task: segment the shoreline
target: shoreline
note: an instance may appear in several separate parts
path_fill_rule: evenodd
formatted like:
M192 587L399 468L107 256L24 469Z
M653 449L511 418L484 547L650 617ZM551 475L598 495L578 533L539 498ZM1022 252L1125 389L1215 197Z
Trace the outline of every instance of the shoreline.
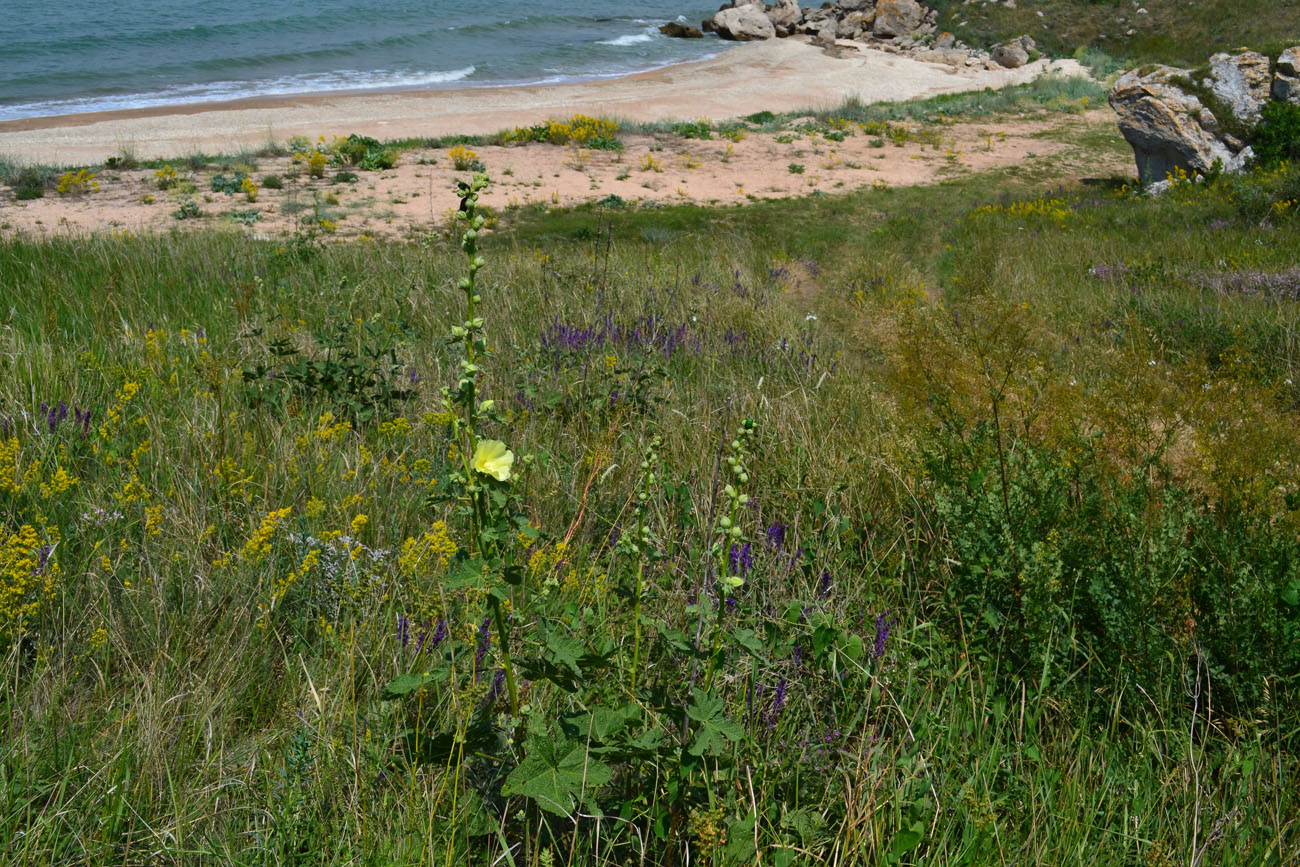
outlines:
M722 120L762 111L782 112L831 108L853 97L865 102L893 101L1027 82L1050 68L1067 74L1082 74L1074 61L1038 61L1015 70L959 69L842 40L839 57L831 57L804 37L741 43L715 56L618 77L567 83L309 94L267 97L0 121L0 156L23 162L63 165L93 164L115 154L129 153L139 159L176 158L195 153L236 153L297 136L364 134L383 140L485 133L581 113L641 122L707 118Z

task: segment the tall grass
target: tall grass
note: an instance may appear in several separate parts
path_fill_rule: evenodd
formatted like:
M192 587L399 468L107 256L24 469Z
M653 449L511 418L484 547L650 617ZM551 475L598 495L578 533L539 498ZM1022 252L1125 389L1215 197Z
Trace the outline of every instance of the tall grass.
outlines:
M1177 188L1159 201L1094 189L1014 190L983 176L932 189L877 191L721 210L686 208L532 216L478 240L486 349L476 394L495 397L478 431L513 448L518 530L493 542L515 560L475 560L457 472L474 481L448 397L464 377L464 349L444 337L466 314L459 237L393 245L263 242L217 233L0 241L0 567L5 689L0 771L0 848L13 863L930 864L1288 863L1300 855L1296 782L1297 546L1295 218L1286 202L1297 175L1290 169ZM495 675L506 667L496 626L483 620L494 592L521 676L518 714ZM746 479L728 512L727 457L739 454ZM744 418L755 419L752 442L732 443Z

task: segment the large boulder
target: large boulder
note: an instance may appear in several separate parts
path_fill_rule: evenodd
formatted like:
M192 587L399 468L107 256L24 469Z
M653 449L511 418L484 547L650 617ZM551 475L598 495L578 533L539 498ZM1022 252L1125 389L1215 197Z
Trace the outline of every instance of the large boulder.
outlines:
M872 26L874 13L870 11L852 11L841 17L836 25L836 37L847 39L861 39L870 34Z
M1293 46L1283 51L1276 62L1274 75L1271 88L1271 94L1273 99L1300 105L1300 46Z
M709 21L705 23L705 29L716 33L722 38L737 41L767 40L776 37L775 27L760 5L748 5L722 9Z
M1267 56L1251 51L1245 51L1236 54L1216 53L1210 59L1210 76L1204 82L1218 99L1228 106L1238 120L1253 123L1259 119L1262 106L1270 99L1270 63Z
M1218 119L1197 97L1182 90L1175 82L1188 80L1189 71L1165 66L1159 66L1145 75L1133 70L1120 78L1109 94L1109 103L1119 116L1120 131L1133 148L1140 178L1143 183L1158 182L1177 169L1205 173L1217 165L1226 170L1239 170L1252 155L1249 149L1231 148L1221 137Z
M802 19L803 13L798 0L777 0L775 5L765 7L765 14L773 25L776 35L781 37L788 36L796 30Z
M921 24L925 17L925 9L915 0L880 0L876 3L873 30L875 36L881 38L889 38L909 35Z
M1017 69L1029 61L1029 54L1020 41L1016 40L996 47L991 52L992 59L1002 67L1010 69Z
M701 30L692 26L686 25L676 22L670 22L659 27L659 32L667 36L675 38L702 38L703 34Z
M811 34L817 34L829 27L835 31L838 20L838 10L832 6L817 8L803 8L802 13L802 18L798 29L804 33Z

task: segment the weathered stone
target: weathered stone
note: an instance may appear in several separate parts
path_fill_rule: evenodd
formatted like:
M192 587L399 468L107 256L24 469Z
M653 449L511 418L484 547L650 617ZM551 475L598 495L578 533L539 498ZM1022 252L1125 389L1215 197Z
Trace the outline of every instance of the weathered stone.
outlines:
M934 63L956 68L961 68L967 65L970 57L967 51L950 48L933 48L917 50L913 53L913 57L917 60L925 62Z
M815 34L812 41L814 45L824 48L833 48L836 43L836 28L833 20L828 22L824 27Z
M747 41L771 39L775 37L775 29L771 21L760 7L748 5L723 9L716 13L710 21L713 31L723 38L735 41Z
M914 0L877 0L872 32L879 38L886 38L909 35L921 22L925 16L925 10Z
M836 0L833 6L841 15L856 11L862 11L869 12L874 10L875 0Z
M859 39L870 33L874 12L853 11L841 18L836 26L836 33L838 38L851 39Z
M1300 46L1294 46L1284 50L1279 56L1276 63L1276 68L1277 72L1287 76L1300 77Z
M765 14L773 25L778 36L787 36L791 34L802 19L802 11L797 0L778 0L775 5L765 7Z
M1235 55L1224 53L1214 54L1210 59L1210 77L1203 82L1217 97L1230 107L1237 119L1250 122L1258 120L1263 104L1268 101L1270 92L1270 65L1267 57L1256 52L1246 51Z
M1272 80L1271 92L1272 98L1277 101L1300 105L1300 77L1288 76L1277 72Z
M991 53L992 60L1002 67L1012 69L1019 68L1028 62L1029 55L1018 40L995 47Z
M1218 136L1218 119L1195 97L1169 82L1188 75L1188 71L1160 65L1144 76L1133 70L1121 77L1109 94L1109 103L1119 116L1119 129L1133 148L1139 176L1143 184L1159 181L1177 169L1206 173L1218 163L1224 169L1237 170L1244 164L1249 149L1235 154Z
M1300 46L1294 46L1283 51L1276 62L1274 75L1271 86L1271 95L1274 100L1300 105Z
M659 27L659 32L667 36L675 38L702 38L703 34L701 30L692 26L682 24L675 22L670 22Z

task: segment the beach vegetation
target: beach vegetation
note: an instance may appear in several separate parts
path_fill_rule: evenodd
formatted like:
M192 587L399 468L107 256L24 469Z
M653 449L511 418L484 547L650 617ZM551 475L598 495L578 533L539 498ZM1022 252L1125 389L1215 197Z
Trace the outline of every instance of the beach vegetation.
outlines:
M477 153L463 145L456 145L449 150L448 157L452 162L455 169L459 171L468 171L472 170L477 166L481 167Z
M250 180L249 175L242 172L238 172L232 175L227 175L219 173L211 177L209 181L209 187L212 193L222 193L228 196L243 191L245 182Z
M60 196L77 195L85 195L96 191L101 187L98 180L99 174L84 168L73 171L68 171L61 175L56 183L56 190Z
M350 134L345 138L335 137L329 148L335 164L341 166L352 166L364 171L377 171L390 169L397 165L398 159L397 150L382 144L372 137Z
M283 178L277 174L269 174L262 177L261 182L262 186L271 190L281 190L284 186Z
M531 142L539 142L560 145L574 145L593 150L621 150L623 145L619 138L619 122L610 118L576 114L565 120L550 119L543 123L527 127L516 127L499 132L494 138L497 144L525 144Z
M639 163L640 170L644 171L663 172L662 161L651 153L647 152L642 157Z
M240 186L240 190L247 202L251 203L256 202L260 191L260 187L251 177L245 176L242 180Z
M791 163L787 166L789 174L803 174L805 171L805 167L803 164Z
M680 137L688 139L709 140L713 138L713 125L711 120L705 118L699 120L676 123L671 126L673 133Z
M178 176L174 166L167 164L154 171L154 183L158 190L168 190L176 186L178 180Z
M173 213L173 217L178 220L184 220L195 219L204 215L199 204L194 198L186 198Z

